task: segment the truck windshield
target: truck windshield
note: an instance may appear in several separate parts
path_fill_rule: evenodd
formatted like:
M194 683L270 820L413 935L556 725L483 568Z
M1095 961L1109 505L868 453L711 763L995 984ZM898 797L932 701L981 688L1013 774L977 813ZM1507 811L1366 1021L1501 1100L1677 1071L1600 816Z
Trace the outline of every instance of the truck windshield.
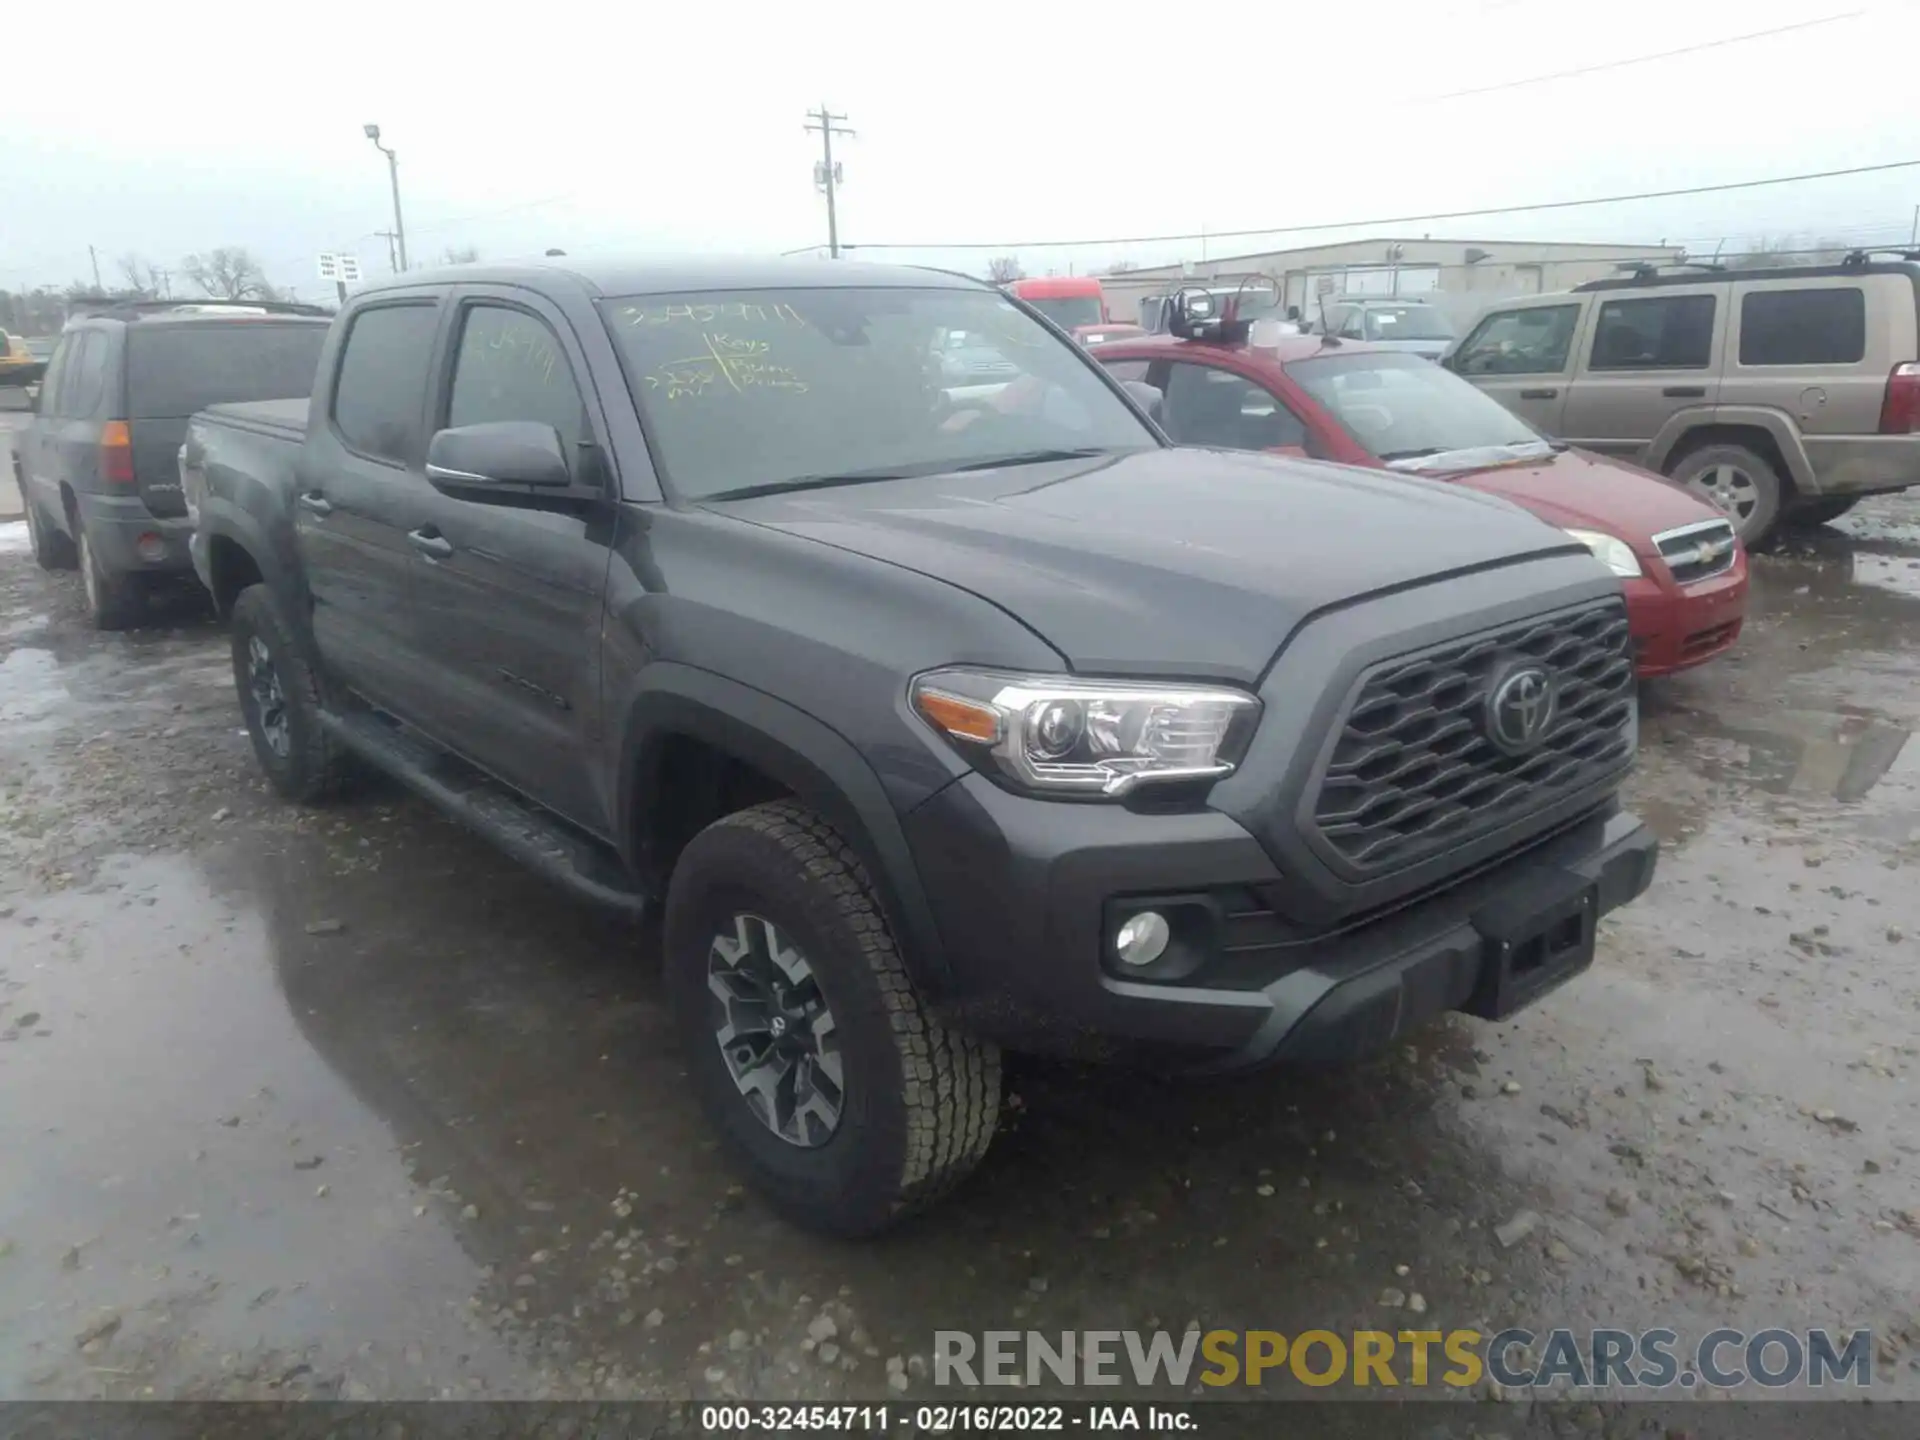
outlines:
M1406 340L1451 340L1455 332L1443 313L1433 307L1422 305L1388 307L1370 307L1365 310L1365 339L1377 341Z
M1419 468L1445 469L1445 456L1458 452L1509 449L1529 453L1545 450L1548 444L1529 426L1471 384L1426 359L1402 353L1376 352L1323 356L1288 364L1286 372L1323 406L1371 453L1382 460L1432 461Z
M1156 438L1079 352L1038 325L997 292L950 288L848 287L689 293L603 301L603 315L620 350L634 398L647 420L655 455L673 492L689 500L1016 463L1063 454L1108 454L1155 448ZM967 337L963 358L992 357L994 365L956 365L947 341L956 332Z
M169 324L129 326L127 381L130 419L182 418L215 403L304 398L312 393L319 357L330 327L318 322L291 324L227 319L187 325Z
M1059 326L1070 331L1078 327L1103 323L1104 319L1099 299L1090 296L1029 299L1027 302Z

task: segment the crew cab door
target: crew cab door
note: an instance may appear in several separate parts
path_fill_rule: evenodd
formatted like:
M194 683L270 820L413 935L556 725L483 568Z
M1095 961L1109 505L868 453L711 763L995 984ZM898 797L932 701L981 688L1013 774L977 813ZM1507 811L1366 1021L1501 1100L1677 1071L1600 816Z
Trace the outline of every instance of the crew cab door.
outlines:
M601 729L600 628L615 513L611 487L603 503L555 509L497 503L434 491L413 545L413 590L431 702L426 728L439 740L543 805L597 834L611 829L591 763ZM508 286L469 286L457 290L433 419L434 429L507 421L540 422L557 430L578 482L611 485L606 428L578 339L564 316L544 299Z
M431 293L406 295L352 311L332 369L326 407L313 406L307 440L295 468L294 528L303 573L311 596L314 638L330 672L376 705L412 722L421 719L425 696L410 582L414 553L408 535L422 524L432 492L424 476L426 410L435 345L445 306Z

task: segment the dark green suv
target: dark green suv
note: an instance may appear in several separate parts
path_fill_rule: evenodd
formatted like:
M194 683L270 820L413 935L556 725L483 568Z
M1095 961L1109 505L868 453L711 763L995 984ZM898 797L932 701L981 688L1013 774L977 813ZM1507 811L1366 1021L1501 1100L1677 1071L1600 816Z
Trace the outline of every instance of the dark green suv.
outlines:
M70 319L48 364L29 424L16 440L14 461L36 559L46 569L80 568L90 613L99 629L119 629L137 620L154 577L190 574L189 523L180 485L178 455L191 415L208 404L307 395L327 332L328 312L312 306L200 301L104 305Z

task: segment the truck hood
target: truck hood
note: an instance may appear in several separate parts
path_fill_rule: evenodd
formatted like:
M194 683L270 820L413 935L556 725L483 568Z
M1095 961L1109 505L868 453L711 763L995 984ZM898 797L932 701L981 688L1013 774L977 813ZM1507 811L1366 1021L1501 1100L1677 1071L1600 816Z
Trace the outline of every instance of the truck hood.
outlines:
M1255 681L1296 626L1316 612L1375 593L1550 552L1585 552L1583 547L1507 504L1466 489L1355 468L1220 451L1169 449L712 503L715 512L885 561L964 588L1009 612L1043 638L1078 672ZM929 657L946 662L978 658L940 653L938 637L929 637Z
M1542 460L1429 475L1509 500L1554 525L1595 529L1618 536L1643 558L1658 555L1652 536L1678 528L1722 518L1721 513L1663 478L1585 451L1567 450Z

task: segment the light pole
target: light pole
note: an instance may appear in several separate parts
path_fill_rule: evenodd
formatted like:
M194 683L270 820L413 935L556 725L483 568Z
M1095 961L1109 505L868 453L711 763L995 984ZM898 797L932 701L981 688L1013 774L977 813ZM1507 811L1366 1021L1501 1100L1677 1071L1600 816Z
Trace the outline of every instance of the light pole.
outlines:
M381 127L375 123L363 126L365 134L386 157L389 165L394 217L394 239L397 249L397 271L404 272L408 267L397 170L397 156L394 150L380 143Z

